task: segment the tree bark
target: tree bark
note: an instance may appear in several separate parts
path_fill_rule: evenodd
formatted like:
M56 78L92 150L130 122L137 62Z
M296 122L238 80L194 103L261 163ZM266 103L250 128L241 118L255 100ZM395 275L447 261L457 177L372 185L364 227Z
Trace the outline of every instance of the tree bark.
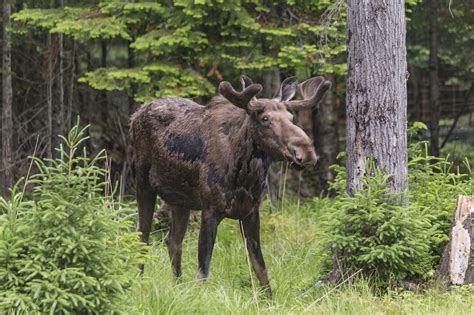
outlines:
M348 0L347 28L348 48L348 62L349 70L347 82L347 191L351 193L362 188L362 179L366 172L366 158L373 159L376 167L391 175L389 182L391 190L395 192L401 192L408 188L407 179L407 141L406 126L407 122L406 61L406 50L405 41L406 33L404 1L400 0L387 1L381 0Z
M11 13L11 0L3 0L3 34L2 57L2 161L1 159L2 181L1 192L4 197L9 196L9 190L13 183L13 160L12 156L13 126L12 108L13 96L11 66L11 37L8 29L11 27L11 23L10 19Z
M438 50L438 27L437 23L438 9L438 1L430 0L430 20L429 22L430 28L429 63L430 100L430 118L429 122L430 136L430 154L434 156L439 156L439 126L440 114L439 97L440 93L439 88L439 83Z
M334 173L328 168L332 165L337 163L337 156L339 152L339 137L337 121L337 115L335 97L335 86L334 78L330 78L333 83L331 88L326 94L324 102L317 110L313 110L312 115L312 125L314 145L319 157L316 179L317 186L316 188L317 192L327 191L328 186L328 182L334 179Z
M456 209L453 218L449 242L446 246L443 253L438 271L439 280L443 283L447 283L459 285L465 284L474 283L474 267L472 263L472 244L474 244L474 231L472 225L472 220L474 216L474 197L470 197L459 195L457 201Z
M130 95L128 97L129 110L129 114L133 113L135 109L135 102L134 98L136 93L136 87L132 82L131 87ZM127 65L129 69L133 68L135 65L135 55L134 51L130 46L133 41L129 41L131 42L128 42L128 50L127 61ZM134 1L129 1L132 2Z
M63 41L64 37L63 34L58 34L59 56L59 61L58 84L58 111L56 115L57 123L57 133L63 135L64 135L66 123L65 105L64 100L65 100L64 85L64 52Z
M74 39L72 41L72 47L70 61L70 68L71 66L69 84L68 95L67 99L68 103L66 111L66 123L65 127L68 131L71 128L72 116L74 96L74 89L75 91L74 85L76 74L76 43Z
M51 33L48 33L47 38L47 45L48 49L46 58L47 63L47 67L46 82L47 80L46 89L46 103L47 109L46 113L47 117L46 153L46 157L50 159L52 158L53 142L53 81L54 68L53 61L53 37Z
M98 95L99 99L101 115L101 127L105 130L108 126L109 120L108 122L109 115L110 117L108 99L106 90L101 90ZM107 68L108 58L108 48L106 40L102 40L100 44L101 48L101 67L103 68Z

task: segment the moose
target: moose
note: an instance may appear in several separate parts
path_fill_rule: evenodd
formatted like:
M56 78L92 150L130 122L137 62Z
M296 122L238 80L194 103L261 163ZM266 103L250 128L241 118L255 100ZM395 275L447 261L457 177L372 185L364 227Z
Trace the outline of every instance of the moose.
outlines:
M170 230L166 241L173 271L176 277L181 277L182 244L191 210L202 210L198 247L198 279L204 280L208 277L212 253L218 225L225 218L238 219L253 269L266 293L271 296L270 284L260 244L259 227L259 206L264 195L267 171L272 161L289 161L291 167L301 169L307 165L316 165L317 158L311 140L300 127L294 124L292 112L315 107L332 84L319 75L299 84L296 77L289 77L283 81L273 99L257 98L263 87L246 76L241 76L242 91L236 91L228 81L221 82L218 89L220 95L213 97L206 107L186 98L170 97L155 100L139 108L130 118L131 133L135 155L136 189L139 217L139 228L142 242L148 243L157 196L161 198L163 207L171 212ZM292 100L298 89L303 100Z

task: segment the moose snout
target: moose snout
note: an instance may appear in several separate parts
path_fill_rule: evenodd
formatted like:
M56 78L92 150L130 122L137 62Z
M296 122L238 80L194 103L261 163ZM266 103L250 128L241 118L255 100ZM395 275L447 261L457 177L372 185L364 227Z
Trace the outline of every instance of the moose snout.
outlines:
M315 165L318 159L318 158L313 148L297 147L293 149L293 161L299 165L302 166L311 165Z

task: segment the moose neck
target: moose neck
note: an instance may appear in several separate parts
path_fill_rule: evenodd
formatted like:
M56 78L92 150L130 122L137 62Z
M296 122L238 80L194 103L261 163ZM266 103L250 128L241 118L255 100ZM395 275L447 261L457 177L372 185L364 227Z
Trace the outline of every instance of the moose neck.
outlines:
M271 161L269 156L262 149L258 144L257 139L257 133L249 115L246 114L241 116L237 124L238 128L235 129L233 133L229 134L232 146L236 151L236 158L235 171L237 174L245 168L250 172L254 172L257 170L251 168L262 168L265 177ZM253 160L257 160L256 161L252 163Z

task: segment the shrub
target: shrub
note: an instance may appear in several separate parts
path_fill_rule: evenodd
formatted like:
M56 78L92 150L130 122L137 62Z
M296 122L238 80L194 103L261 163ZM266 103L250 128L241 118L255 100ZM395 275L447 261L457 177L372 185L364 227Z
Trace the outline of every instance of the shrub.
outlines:
M434 262L438 263L443 249L449 238L449 231L453 214L456 204L457 195L461 194L466 195L474 195L474 175L469 164L469 159L465 158L463 171L461 172L455 161L451 161L448 156L444 158L438 158L429 155L428 145L428 141L412 141L408 149L409 155L408 169L410 194L410 204L414 205L421 211L430 213L430 223L433 229L433 234L430 240L430 250ZM419 130L428 129L423 123L416 123L408 130L411 137Z
M332 166L338 175L330 187L337 193L334 201L328 204L323 220L325 226L321 236L327 252L337 254L341 267L354 271L361 269L368 273L375 275L374 280L378 285L386 285L392 280L400 280L409 277L426 278L434 274L443 248L449 239L448 235L457 195L462 194L469 195L474 193L474 177L468 162L466 163L467 173L453 172L453 163L445 159L429 156L427 142L419 141L409 145L409 198L406 205L397 204L397 196L387 190L387 176L376 170L369 170L365 173L372 175L363 179L364 189L356 193L353 198L345 193L346 180L345 168L341 166ZM419 124L410 129L412 135L424 125ZM333 262L326 261L327 266Z
M355 193L353 197L341 191L324 217L324 233L323 237L326 249L337 255L339 267L346 271L354 272L360 269L372 276L377 285L386 285L391 281L404 279L410 276L423 276L430 270L431 264L429 241L432 235L429 214L412 205L400 205L398 195L389 192L387 184L389 177L381 172L371 168L367 173L373 176L363 178L364 189ZM337 174L339 178L345 176L345 172ZM340 186L340 178L336 182Z
M453 170L468 174L471 172L469 161L474 163L474 146L468 143L464 143L456 141L448 142L441 150L441 155L444 156L453 162Z
M56 314L77 313L82 314L91 313L98 314L115 312L123 308L126 295L138 273L138 265L142 246L138 241L137 233L128 231L134 227L130 216L131 210L114 200L109 183L105 179L107 171L97 165L105 160L103 152L93 159L88 158L86 151L81 155L76 154L81 143L85 140L84 130L75 125L70 131L67 138L63 137L64 145L57 149L59 158L52 160L33 159L39 172L29 181L33 186L30 200L26 200L23 192L14 187L11 200L0 199L0 238L0 313L45 313Z

